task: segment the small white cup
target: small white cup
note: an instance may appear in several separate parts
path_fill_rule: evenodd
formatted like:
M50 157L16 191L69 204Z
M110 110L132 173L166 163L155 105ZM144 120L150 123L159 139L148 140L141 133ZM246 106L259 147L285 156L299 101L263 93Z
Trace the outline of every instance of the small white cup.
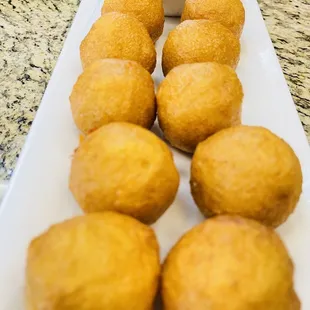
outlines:
M183 9L185 0L163 0L165 15L166 16L181 16Z

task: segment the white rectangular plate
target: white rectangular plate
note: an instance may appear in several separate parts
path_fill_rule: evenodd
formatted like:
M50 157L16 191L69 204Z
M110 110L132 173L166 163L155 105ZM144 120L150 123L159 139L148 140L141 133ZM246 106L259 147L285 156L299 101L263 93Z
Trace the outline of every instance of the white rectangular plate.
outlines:
M68 189L68 178L72 153L78 142L78 133L73 122L68 99L73 85L82 70L79 55L79 45L95 20L99 15L102 1L94 0L82 0L80 7L37 114L0 211L0 310L25 310L23 302L25 257L28 244L32 238L48 228L52 224L81 213ZM287 222L278 229L293 258L296 267L295 280L297 292L301 300L304 310L310 310L310 172L310 150L296 111L256 1L252 0L244 0L246 12L246 23L241 40L242 48L241 60L237 72L243 84L245 95L244 99L243 120L244 124L263 125L285 139L293 147L301 162L304 176L304 188L303 195L297 209ZM154 226L160 242L163 256L183 233L202 219L191 198L189 186L189 175L190 159L173 150L176 162L182 178L178 194L174 204ZM166 19L165 32L157 44L158 58L157 68L153 75L156 82L162 81L161 64L161 49L169 31L179 22L174 19Z

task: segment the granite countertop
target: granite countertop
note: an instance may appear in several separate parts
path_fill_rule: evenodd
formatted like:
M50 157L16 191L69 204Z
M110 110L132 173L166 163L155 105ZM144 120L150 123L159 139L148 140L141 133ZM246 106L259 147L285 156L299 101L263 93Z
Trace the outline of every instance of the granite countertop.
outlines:
M5 39L0 41L0 181L9 180L24 142L61 49L68 30L78 7L79 0L0 0L0 37ZM261 9L287 81L294 99L302 123L310 142L310 4L309 0L259 0Z

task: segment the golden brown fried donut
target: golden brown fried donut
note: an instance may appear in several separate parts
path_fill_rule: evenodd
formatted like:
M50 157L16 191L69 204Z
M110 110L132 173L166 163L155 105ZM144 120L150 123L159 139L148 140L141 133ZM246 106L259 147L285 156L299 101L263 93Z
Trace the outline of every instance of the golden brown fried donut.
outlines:
M265 128L252 126L237 126L222 130L198 145L194 154L191 169L191 189L194 200L201 211L207 216L221 214L235 214L257 220L267 225L275 227L283 223L294 210L302 190L302 173L299 161L291 147L283 140Z
M242 85L233 69L229 66L216 63L196 63L180 65L172 69L160 86L157 95L158 117L160 126L167 140L174 146L186 152L192 152L196 149L197 144L221 129L240 124L241 105L243 97Z
M174 164L172 154L166 144L151 132L141 127L127 123L111 123L100 128L85 138L75 153L72 162L70 181L70 188L81 208L86 212L94 212L111 210L130 215L147 224L155 222L173 202L179 185L179 175Z
M140 310L151 309L157 289L160 272L159 247L153 230L149 227L128 216L110 212L80 216L52 226L48 231L35 238L29 245L26 272L26 290L27 310L37 310L41 309L58 310L115 309L121 310L134 309Z
M285 247L278 236L273 230L262 225L255 221L235 216L220 216L207 220L186 233L171 250L163 266L162 281L162 294L165 310L193 309L198 310L210 309L215 310L300 310L300 303L293 287L293 265Z
M85 68L95 60L107 58L118 58L136 61L139 63L150 72L152 73L156 64L156 53L154 45L144 25L137 19L135 17L117 12L105 13L96 21L87 35L82 42L80 48L80 53L83 66Z
M237 37L241 36L242 31L245 19L245 11L242 2L239 0L186 0L181 20L189 20L204 19L221 23L224 26L231 30Z
M138 63L133 61L117 59L104 59L96 61L86 68L84 72L79 77L73 88L70 98L72 112L74 120L77 126L83 133L87 134L108 123L115 121L123 121L136 124L149 129L153 125L156 115L156 110L154 84L149 72Z
M228 29L219 23L203 20L187 20L178 25L175 29L170 32L164 45L162 59L162 65L164 76L173 68L179 65L187 63L208 62L215 62L228 65L236 69L240 55L240 43L236 36Z
M164 25L164 17L163 0L138 0L140 1L132 0L105 0L102 9L102 14L115 11L135 16L136 18L144 24L148 31L153 41L156 41L161 35L163 31Z

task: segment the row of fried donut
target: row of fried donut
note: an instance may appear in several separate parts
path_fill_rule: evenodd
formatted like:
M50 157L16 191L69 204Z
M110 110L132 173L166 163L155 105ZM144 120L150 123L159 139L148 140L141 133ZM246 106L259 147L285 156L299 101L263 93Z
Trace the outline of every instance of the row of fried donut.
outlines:
M78 128L85 136L73 157L70 178L70 188L77 202L86 214L55 225L31 242L28 252L26 275L27 310L92 310L96 309L123 310L142 310L151 309L160 286L164 309L169 310L193 309L198 310L300 310L300 304L293 285L293 264L283 244L272 228L282 224L293 211L301 193L302 175L298 159L288 144L265 128L240 125L243 95L242 85L233 69L237 66L240 54L239 38L244 24L244 10L240 0L186 0L182 18L183 22L170 33L163 49L163 71L166 76L156 94L151 76L156 64L155 42L163 32L164 16L162 2L158 0L105 0L101 16L81 44L81 58L84 69L73 89L70 98L73 117ZM179 187L179 175L168 146L149 130L153 125L156 115L165 137L171 145L193 155L190 184L192 196L202 213L207 216L214 216L187 232L171 250L161 269L159 255L159 246L152 228L145 225L153 223L167 210L174 200Z
M97 211L112 210L129 214L148 224L155 222L172 203L178 189L179 177L170 152L166 144L151 132L141 127L151 128L156 115L156 100L159 124L166 138L173 146L190 153L194 152L191 173L191 189L194 200L205 215L229 213L253 218L274 227L284 222L294 209L299 199L302 187L302 175L299 160L289 145L267 129L260 127L240 125L241 103L243 96L242 87L234 71L228 66L215 63L201 63L180 65L172 70L161 84L155 98L153 82L148 72L135 62L111 59L97 61L84 71L74 88L71 97L74 117L78 126L87 136L75 153L72 163L70 182L70 188L79 204L85 211Z
M300 310L300 304L293 287L293 264L281 240L273 230L256 221L236 216L216 216L201 223L190 230L174 245L161 268L158 243L153 229L129 216L114 212L102 212L76 217L53 226L46 232L33 240L29 246L26 273L26 292L27 310L138 310L155 309L153 305L159 289L163 303L163 309L170 310L194 309L199 310Z
M244 9L240 0L202 1L195 2L187 0L182 18L183 22L170 32L163 48L162 65L164 76L174 67L184 63L209 62L215 62L228 65L234 68L238 65L240 54L240 47L239 38L241 34L244 22ZM80 48L82 64L84 68L98 59L115 58L137 61L152 74L156 65L156 52L154 43L163 32L164 20L164 14L161 0L150 1L145 0L141 3L133 0L127 1L125 7L123 4L124 0L115 1L109 0L104 3L101 17L96 21L83 41ZM204 14L195 12L200 12L205 9Z

